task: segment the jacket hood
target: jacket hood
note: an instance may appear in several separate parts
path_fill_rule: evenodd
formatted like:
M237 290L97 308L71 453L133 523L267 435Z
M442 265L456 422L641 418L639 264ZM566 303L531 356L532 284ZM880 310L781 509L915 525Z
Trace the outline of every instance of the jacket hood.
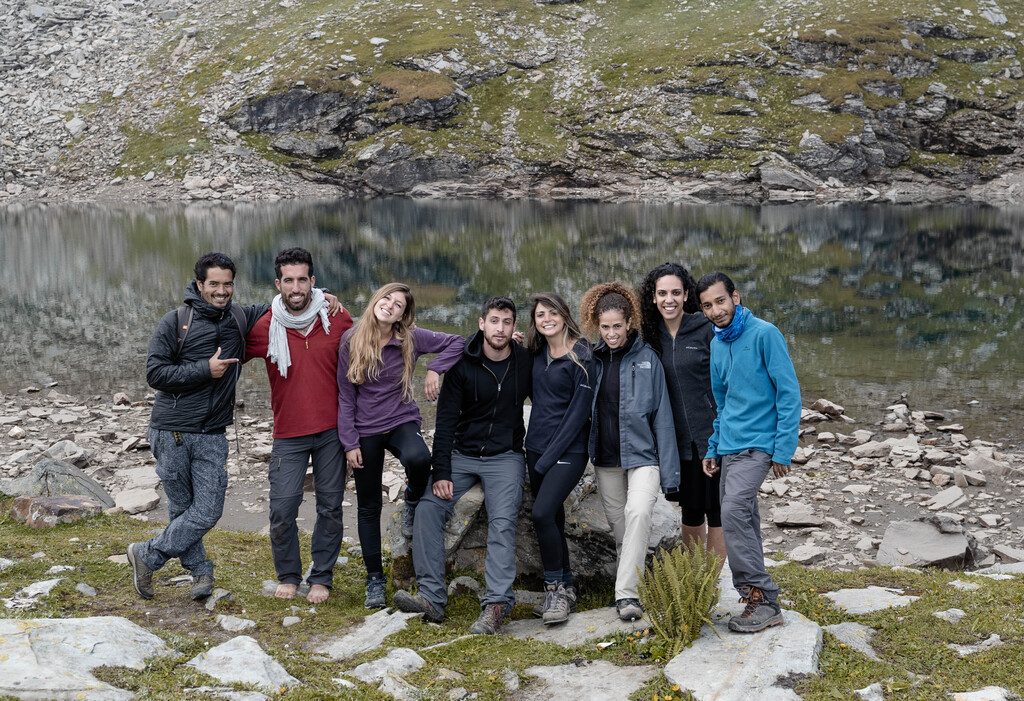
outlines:
M477 363L482 362L483 352L483 332L478 330L469 337L464 345L463 354L464 358Z
M682 315L677 336L693 333L702 327L712 323L700 312L695 313L687 313ZM660 326L662 336L667 337L672 337L663 320Z
M639 333L631 330L624 345L619 349L624 355L630 352L639 339ZM607 357L611 355L611 350L603 339L598 342L593 351L595 356Z
M196 313L211 319L216 319L221 317L228 312L228 307L222 308L216 307L203 299L197 285L197 281L193 278L186 287L184 298L184 304L189 305L194 309Z

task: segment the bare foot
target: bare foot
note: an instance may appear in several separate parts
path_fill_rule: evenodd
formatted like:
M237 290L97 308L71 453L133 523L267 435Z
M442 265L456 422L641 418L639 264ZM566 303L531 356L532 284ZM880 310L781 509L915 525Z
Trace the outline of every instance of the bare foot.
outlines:
M307 601L312 604L319 604L325 602L329 597L329 590L326 586L319 584L313 584L311 587L309 592L306 597Z
M293 583L279 583L274 595L278 598L285 599L291 599L295 597L297 588L297 585Z

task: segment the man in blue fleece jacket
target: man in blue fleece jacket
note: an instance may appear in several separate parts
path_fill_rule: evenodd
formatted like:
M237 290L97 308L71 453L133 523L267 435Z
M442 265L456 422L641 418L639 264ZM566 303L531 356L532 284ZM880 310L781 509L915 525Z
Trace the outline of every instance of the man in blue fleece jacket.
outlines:
M743 306L732 279L719 271L703 276L696 285L703 313L714 325L710 365L711 383L718 410L702 469L710 477L721 468L721 516L733 583L746 607L742 614L729 620L730 630L751 634L784 623L778 602L779 588L767 573L764 563L758 503L758 490L771 469L777 478L787 474L797 445L801 406L798 380L783 335L774 325L759 319Z

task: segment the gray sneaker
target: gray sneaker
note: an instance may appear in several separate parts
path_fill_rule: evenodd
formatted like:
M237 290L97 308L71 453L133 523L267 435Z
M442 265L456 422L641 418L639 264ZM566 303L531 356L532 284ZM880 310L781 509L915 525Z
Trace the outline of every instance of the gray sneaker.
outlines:
M543 621L545 625L550 625L562 623L568 620L569 612L569 598L566 592L566 588L561 582L556 585L546 585L546 597L542 617Z
M154 590L152 582L152 576L153 572L141 559L135 551L141 545L137 543L132 543L127 548L126 554L133 571L133 586L139 596L144 599L150 599L154 598Z
M368 575L366 579L366 592L364 604L365 609L380 609L384 608L386 604L385 597L385 589L386 581L383 575Z
M565 592L569 602L569 612L572 613L576 612L577 608L577 593L574 586L565 586ZM543 617L544 603L533 606L533 613L536 617L541 618Z
M755 587L751 587L749 594L745 601L746 605L744 611L737 617L730 618L729 629L735 632L744 633L754 633L776 625L782 625L784 621L781 611L777 603L769 601L761 590Z
M484 635L492 635L500 633L503 628L503 621L505 614L505 608L500 604L486 604L476 622L470 626L469 632L473 634Z
M398 590L393 597L393 603L399 610L409 613L423 613L426 619L436 623L441 623L443 620L443 612L438 611L426 598L419 594L414 595L404 590Z
M190 595L193 600L200 600L208 597L213 593L214 587L214 576L211 574L201 574L203 575L193 576L190 591Z
M638 599L633 598L620 599L616 603L616 610L620 619L624 621L633 621L642 618L644 614L644 610Z
M411 502L406 501L405 504L403 521L401 527L401 534L407 539L412 539L414 526L415 514L418 502Z

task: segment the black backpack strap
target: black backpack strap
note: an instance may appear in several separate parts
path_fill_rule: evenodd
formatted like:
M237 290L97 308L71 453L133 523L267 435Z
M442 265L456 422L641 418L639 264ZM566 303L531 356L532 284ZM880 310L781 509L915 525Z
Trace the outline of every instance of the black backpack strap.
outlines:
M229 308L230 313L237 325L242 343L242 351L244 355L244 348L247 329L247 320L244 312L240 305L232 302Z
M177 345L176 358L180 357L184 344L186 338L194 316L194 309L189 305L180 305L177 310Z

